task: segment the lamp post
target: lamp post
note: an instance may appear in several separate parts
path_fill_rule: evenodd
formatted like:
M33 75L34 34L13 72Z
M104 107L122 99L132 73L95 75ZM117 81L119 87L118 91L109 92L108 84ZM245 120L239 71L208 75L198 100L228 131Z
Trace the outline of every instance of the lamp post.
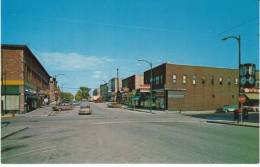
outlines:
M52 78L56 78L57 76L66 75L64 74L56 74L52 76L54 77Z
M150 112L152 112L152 76L153 78L152 73L152 62L150 62L146 60L142 59L137 60L140 61L141 63L141 61L146 63L150 65Z
M241 39L240 35L236 36L228 36L221 39L224 41L232 38L233 39L237 40L238 44L238 69L239 73L238 80L238 95L240 98L240 90L241 92L240 88L241 90L240 81L240 74L241 58ZM241 111L241 104L238 100L239 111ZM240 112L240 117L242 123L242 112Z

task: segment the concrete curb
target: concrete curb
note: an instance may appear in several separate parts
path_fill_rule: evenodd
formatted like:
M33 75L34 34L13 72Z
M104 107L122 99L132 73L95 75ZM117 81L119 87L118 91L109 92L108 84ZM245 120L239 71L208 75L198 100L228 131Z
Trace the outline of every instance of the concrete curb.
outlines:
M241 123L243 124L233 122L225 121L211 120L207 120L207 123L213 123L224 124L237 126L252 127L259 128L259 124L257 125L252 125L244 123Z
M15 135L15 134L27 129L28 129L28 127L24 127L24 128L14 131L4 136L1 136L1 140L5 139L13 135Z
M124 109L134 111L148 113L152 114L156 114L156 113L152 111L153 112L141 110L139 109L135 109L126 107L122 107L122 109Z

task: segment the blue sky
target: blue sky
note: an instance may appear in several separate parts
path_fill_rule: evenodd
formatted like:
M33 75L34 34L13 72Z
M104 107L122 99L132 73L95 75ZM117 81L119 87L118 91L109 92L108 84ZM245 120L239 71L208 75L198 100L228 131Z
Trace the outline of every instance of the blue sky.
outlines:
M141 74L148 69L148 65L135 61L140 58L151 60L155 66L165 62L195 65L237 68L237 44L235 40L220 41L225 35L241 35L242 64L248 62L259 64L258 42L259 8L257 0L131 0L17 0L2 0L2 28L1 32L2 38L2 43L13 44L27 44L51 75L62 73L66 75L58 77L59 85L64 84L65 90L75 93L76 89L69 89L84 86L93 88L115 76L117 67L122 78L135 74Z

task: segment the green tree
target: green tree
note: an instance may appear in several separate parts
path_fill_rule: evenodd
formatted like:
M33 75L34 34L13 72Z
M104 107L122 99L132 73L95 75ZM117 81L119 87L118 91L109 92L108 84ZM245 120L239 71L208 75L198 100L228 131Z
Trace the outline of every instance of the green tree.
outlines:
M80 87L75 96L75 98L77 101L81 101L83 99L88 99L90 95L89 96L90 88L86 87Z
M72 101L74 98L73 94L69 92L61 92L61 97L62 101Z

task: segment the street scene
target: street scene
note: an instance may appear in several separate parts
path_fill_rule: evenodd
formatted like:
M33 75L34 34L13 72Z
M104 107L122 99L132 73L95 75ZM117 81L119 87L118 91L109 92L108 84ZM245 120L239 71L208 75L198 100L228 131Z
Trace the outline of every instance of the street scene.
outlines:
M259 135L258 128L233 126L220 124L207 123L204 118L198 118L177 113L172 113L156 112L152 114L148 112L139 112L122 109L115 109L107 108L104 103L91 103L90 105L93 111L92 115L78 115L79 106L75 106L72 110L52 113L51 107L46 107L17 117L16 119L2 120L2 163L60 163L224 163L257 163L259 155L258 150ZM24 130L3 139L3 131L10 129L20 128Z
M8 164L246 164L259 165L259 47L259 0L248 1L238 0L235 9L233 0L222 0L215 2L208 0L189 1L171 0L127 0L123 1L113 0L60 0L56 1L46 0L2 0L1 75L1 164Z

